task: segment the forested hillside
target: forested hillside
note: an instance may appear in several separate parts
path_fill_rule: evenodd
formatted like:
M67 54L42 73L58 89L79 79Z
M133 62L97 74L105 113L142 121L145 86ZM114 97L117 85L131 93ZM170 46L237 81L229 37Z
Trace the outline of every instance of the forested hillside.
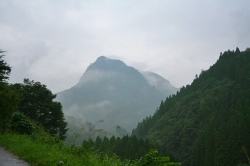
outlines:
M162 153L170 152L174 155L176 160L181 162L185 166L232 166L249 163L246 153L250 151L250 61L250 49L248 48L241 52L237 47L235 51L228 51L221 53L218 61L206 71L202 71L199 76L197 75L191 84L181 88L177 94L169 96L166 100L161 102L159 108L152 117L148 117L138 124L137 128L133 130L133 134L140 138L147 138L151 141L160 145Z

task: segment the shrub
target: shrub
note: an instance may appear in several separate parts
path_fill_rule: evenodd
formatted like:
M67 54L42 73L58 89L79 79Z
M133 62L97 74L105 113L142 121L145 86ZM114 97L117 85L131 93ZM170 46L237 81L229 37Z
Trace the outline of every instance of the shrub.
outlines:
M19 97L15 92L15 91L11 89L7 83L4 83L0 81L0 131L5 132L9 127L10 121L11 119L11 115L16 111L18 102L19 102Z
M10 125L10 129L15 132L19 134L24 134L28 135L32 134L35 130L35 125L30 119L20 112L14 112L12 115Z
M138 165L141 166L150 166L148 165L153 166L182 166L180 165L182 164L178 163L171 162L169 157L159 156L158 155L158 151L156 150L151 149L145 156L138 161Z

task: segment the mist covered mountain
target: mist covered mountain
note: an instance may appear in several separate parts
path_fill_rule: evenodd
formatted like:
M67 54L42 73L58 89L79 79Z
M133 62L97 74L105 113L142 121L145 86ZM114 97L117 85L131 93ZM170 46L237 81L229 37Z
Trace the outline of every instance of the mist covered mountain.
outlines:
M129 131L136 127L137 123L147 116L152 115L161 101L165 99L168 95L175 93L178 89L172 86L168 81L156 74L151 72L141 73L133 67L127 66L123 61L106 58L108 57L100 56L94 63L89 66L76 85L69 89L58 93L57 96L57 100L61 102L63 107L63 110L66 115L78 117L89 122L94 123L101 119L104 121L101 125L102 128L109 131L113 130L117 125L122 127Z
M179 89L180 88L176 88L171 85L169 81L157 74L149 71L143 71L145 72L141 72L146 80L147 80L150 85L155 87L155 88L161 92L166 96L169 96L171 94L175 94Z

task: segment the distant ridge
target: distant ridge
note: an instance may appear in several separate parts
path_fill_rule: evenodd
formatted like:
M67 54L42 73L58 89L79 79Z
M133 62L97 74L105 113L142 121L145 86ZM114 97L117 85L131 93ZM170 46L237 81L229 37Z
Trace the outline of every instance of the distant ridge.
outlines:
M76 85L69 89L58 93L56 99L62 103L64 114L71 116L80 117L86 121L94 123L103 118L102 128L106 130L111 130L118 125L129 131L136 127L137 123L145 117L153 114L156 108L162 100L163 100L169 95L175 93L178 89L174 87L166 80L160 76L153 73L147 74L143 74L136 69L127 65L123 62L119 60L110 59L104 56L100 56L94 63L90 64ZM157 84L153 85L152 83L152 79L156 80Z
M150 85L155 86L155 88L161 92L166 96L168 96L170 94L175 94L179 89L180 88L176 88L171 85L170 82L159 75L155 73L148 71L143 71L145 72L141 72L146 80L147 80Z

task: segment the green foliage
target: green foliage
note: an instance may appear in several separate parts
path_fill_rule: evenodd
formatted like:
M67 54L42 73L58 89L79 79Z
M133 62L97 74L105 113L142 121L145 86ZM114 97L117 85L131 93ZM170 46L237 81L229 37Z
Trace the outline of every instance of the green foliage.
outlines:
M10 126L11 130L17 133L21 134L25 134L29 135L33 133L35 129L35 125L34 124L30 119L20 112L16 112L12 114L11 123L10 121Z
M156 148L151 144L150 144L148 140L138 139L134 136L129 136L127 135L121 138L119 137L115 138L114 136L110 138L105 137L102 139L99 137L97 137L94 143L92 140L86 141L87 140L84 141L82 146L84 149L93 150L107 154L109 157L113 157L114 155L120 158L123 162L127 162L128 165L136 165L140 166L153 165L164 165L168 166L173 165L173 166L181 164L179 164L171 162L169 157L158 155L158 151L156 150L150 150Z
M19 103L18 108L19 106L19 111L23 113L39 125L42 125L52 136L56 136L58 135L61 139L65 139L65 134L67 130L66 127L67 123L65 122L64 115L62 111L62 107L60 103L52 100L56 99L54 98L57 96L53 94L50 90L46 88L46 85L44 85L39 82L30 81L29 79L24 79L24 84L16 84L12 85L12 89L16 90L20 96L22 96L21 100Z
M248 50L241 52L237 47L236 51L227 51L220 55L219 59L209 70L203 71L193 80L192 84L181 88L179 92L175 95L169 96L166 100L161 103L159 108L154 115L143 120L132 133L140 138L147 138L152 142L157 142L160 146L159 153L163 154L171 152L175 156L175 160L180 161L185 166L233 166L240 163L244 164L249 163L242 148L243 145L249 151L250 145L249 139L250 135L249 131L250 125L250 64L250 53Z
M0 131L4 131L5 132L8 127L11 117L12 113L17 110L17 105L19 101L19 97L15 91L11 89L7 82L6 81L8 78L9 73L10 75L11 69L8 65L3 59L3 55L0 55L0 120ZM5 51L0 50L0 54L4 52Z
M11 89L7 83L1 82L0 83L0 120L0 131L6 131L9 125L12 113L16 111L17 109L18 102L20 101L20 98L16 92Z
M61 141L58 143L46 143L39 139L34 139L30 136L11 134L0 135L0 146L4 147L28 162L32 165L46 166L55 165L68 165L81 166L85 165L96 166L115 166L122 165L122 162L116 159L110 158L104 155L103 157L93 152L89 151L84 151L77 147L73 148L72 147L68 147L60 143ZM49 136L51 141L54 137Z
M11 73L11 68L3 59L4 55L0 55L0 82L5 82L9 77L10 71ZM0 54L4 53L6 51L2 51L0 48Z
M182 164L178 163L171 162L169 157L159 156L157 156L158 152L159 151L151 149L145 156L146 157L143 157L139 160L138 165L143 166L182 166L180 165Z
M125 160L125 159L130 160L134 160L144 156L153 146L147 141L149 140L138 139L134 136L130 136L130 137L127 135L123 137L122 138L118 137L117 138L113 136L111 138L107 138L106 136L102 139L98 136L94 142L91 140L87 141L85 140L82 145L82 146L94 148L92 149L102 152L104 152L111 156L114 154L118 156L122 159Z
M74 145L69 146L65 145L62 141L58 139L56 140L55 138L45 134L42 130L38 130L38 131L29 136L25 135L9 134L0 134L0 146L4 147L28 162L32 165L46 166L51 165L68 165L81 166L85 165L92 166L147 166L152 165L159 166L157 165L168 166L180 166L180 164L170 162L168 157L159 157L156 150L152 150L145 156L139 160L128 160L122 161L118 156L114 155L109 156L106 153L93 151L87 147L78 147ZM50 141L45 142L44 139L45 138Z

